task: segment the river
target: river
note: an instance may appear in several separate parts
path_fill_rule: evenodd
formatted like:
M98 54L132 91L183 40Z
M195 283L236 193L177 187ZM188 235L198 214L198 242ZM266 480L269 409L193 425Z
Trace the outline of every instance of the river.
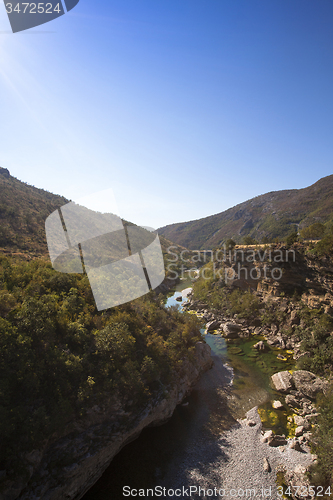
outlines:
M213 368L204 374L189 396L182 404L177 406L171 419L165 425L145 429L137 439L124 447L98 481L83 498L83 500L119 500L124 498L123 487L128 486L133 489L152 488L159 485L169 488L174 488L188 484L190 480L189 472L195 470L197 475L205 477L209 473L209 464L216 459L221 450L215 444L222 432L235 424L237 418L243 418L246 412L254 406L260 406L261 414L267 417L267 426L277 431L286 430L287 414L276 420L276 413L271 411L271 400L278 397L270 388L266 365L260 360L259 366L251 349L254 342L241 340L233 343L234 351L238 346L238 354L230 354L230 346L221 336L208 333L205 337L206 342L211 346L214 363ZM168 298L166 306L175 305L181 306L185 299L183 290L190 285L185 280L177 288L174 294ZM280 369L286 369L286 365L278 364L273 353L275 366ZM183 294L182 302L175 300Z

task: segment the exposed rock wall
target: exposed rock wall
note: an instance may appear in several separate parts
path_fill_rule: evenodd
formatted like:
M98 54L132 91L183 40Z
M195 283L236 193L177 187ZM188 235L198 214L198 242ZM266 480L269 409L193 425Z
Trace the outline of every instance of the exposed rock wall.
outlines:
M230 287L236 287L246 290L250 288L264 297L276 297L282 293L293 294L296 290L297 294L304 294L304 300L310 300L310 304L318 296L322 302L324 294L329 294L326 299L328 305L333 304L333 260L327 256L319 257L307 251L307 245L298 244L290 248L279 244L266 246L237 248L230 254L225 254L223 260L215 263L215 270L226 282Z
M203 372L209 369L212 365L211 351L209 345L199 341L196 345L193 361L186 359L177 375L178 381L169 391L157 397L140 414L127 412L118 407L115 411L106 414L98 407L92 408L89 419L84 423L75 423L75 430L57 440L43 450L36 450L27 456L30 466L30 478L27 485L24 480L8 486L6 492L1 496L0 500L34 500L38 499L47 500L79 500L98 479L109 465L114 456L128 443L136 438L145 427L165 423L172 415L175 408L184 398L198 380Z

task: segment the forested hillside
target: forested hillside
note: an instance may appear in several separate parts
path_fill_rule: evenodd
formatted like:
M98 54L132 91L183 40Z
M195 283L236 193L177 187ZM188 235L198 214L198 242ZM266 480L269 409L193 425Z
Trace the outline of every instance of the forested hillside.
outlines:
M0 168L0 249L15 252L30 254L31 256L46 255L47 251L44 224L48 215L68 202L65 198L34 187L20 181L11 175L7 169Z
M260 242L264 240L271 241L276 238L283 239L293 232L318 222L328 224L333 221L333 175L321 179L310 187L299 189L275 191L256 197L218 214L192 221L168 225L158 230L162 235L179 244L192 249L208 249L217 247L231 238L237 243L242 242L244 237L250 237Z

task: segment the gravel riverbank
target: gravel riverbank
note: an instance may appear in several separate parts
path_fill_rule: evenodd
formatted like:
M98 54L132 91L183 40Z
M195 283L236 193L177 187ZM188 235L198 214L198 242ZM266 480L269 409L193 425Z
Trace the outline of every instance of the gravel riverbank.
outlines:
M271 447L266 443L262 443L262 426L256 406L247 413L247 418L240 420L230 429L222 433L214 443L208 439L202 438L188 450L177 470L170 470L162 485L168 489L185 488L181 497L194 499L223 498L227 500L246 498L271 498L275 500L278 498L276 481L277 471L283 468L292 471L298 468L308 466L312 461L312 455L305 448L303 452L292 450L288 445L283 447ZM168 498L178 498L175 494Z

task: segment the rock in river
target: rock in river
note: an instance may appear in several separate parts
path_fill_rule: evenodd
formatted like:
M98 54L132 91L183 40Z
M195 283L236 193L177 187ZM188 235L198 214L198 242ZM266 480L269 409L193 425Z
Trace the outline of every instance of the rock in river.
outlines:
M264 342L263 341L259 341L259 342L253 345L253 348L261 351L265 351L266 350L266 346Z
M220 326L220 322L216 320L215 320L208 322L206 325L206 330L207 332L215 330L219 328Z
M324 380L312 373L308 371L304 370L298 370L294 371L292 376L296 389L306 396L314 400L318 392L324 392L327 386L328 386L328 382Z
M271 379L274 389L280 392L288 393L293 387L292 376L288 371L281 371L283 372L279 372L272 375Z
M236 338L240 335L238 335L241 330L241 325L238 325L234 323L225 323L223 326L224 336L228 338Z

